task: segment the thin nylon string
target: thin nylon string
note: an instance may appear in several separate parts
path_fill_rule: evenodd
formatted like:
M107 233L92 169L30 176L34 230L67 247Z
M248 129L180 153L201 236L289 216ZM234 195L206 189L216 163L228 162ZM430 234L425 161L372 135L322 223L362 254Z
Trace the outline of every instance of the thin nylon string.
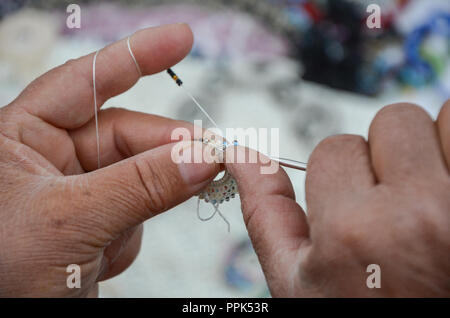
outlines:
M128 37L127 40L127 44L129 52L134 62L138 72L140 76L141 77L142 77L142 73L139 65L136 58L135 57L131 48L130 39L132 37Z
M197 205L197 215L198 219L205 222L210 220L217 214L224 220L227 225L228 233L230 233L231 227L231 225L227 219L221 212L218 207L219 205L218 203L214 204L212 204L214 208L214 212L208 217L204 218L200 215L200 198L198 198Z
M197 217L202 221L208 221L212 219L216 214L220 214L219 215L227 225L228 233L230 233L231 227L230 223L229 222L225 216L223 215L219 209L219 205L218 203L214 204L212 204L214 208L214 211L209 217L205 218L201 217L199 209L200 209L200 199L199 197L197 204ZM220 129L216 123L208 113L200 104L192 94L186 89L184 85L181 85L181 86L190 98L200 110L217 129L220 130Z
M95 53L93 61L93 85L94 105L94 112L95 122L96 134L97 154L97 166L99 170L101 166L100 157L100 142L99 135L98 114L97 104L96 87L96 60L100 50L99 50Z
M97 158L97 168L99 169L101 168L100 153L100 145L99 130L98 113L98 109L96 89L96 63L97 57L100 51L99 49L95 54L93 60L92 72L93 80L93 84L94 106L94 110L95 124L96 136ZM127 41L127 46L130 54L135 64L135 65L140 77L143 75L139 66L131 48L130 39L128 36Z
M198 198L197 205L197 215L198 219L200 219L202 221L208 221L210 220L216 215L217 211L216 209L210 216L209 216L205 218L200 215L199 206L200 208L200 198Z
M279 158L271 156L267 154L265 155L272 160L273 160L277 162L281 165L290 168L299 170L306 171L306 167L307 165L306 163L290 159L284 158ZM200 104L195 98L186 88L183 84L181 86L190 98L200 110L217 129L220 130L220 129L216 123L204 108Z
M100 50L95 53L93 61L93 84L94 106L94 111L96 131L97 155L97 165L99 169L101 167L100 158L100 142L99 133L98 112L96 90L96 63L97 57L100 51ZM228 232L230 232L230 223L226 218L220 211L217 204L213 204L214 210L213 214L207 218L202 218L200 215L199 208L200 200L198 200L197 209L197 215L200 220L205 221L209 220L217 214L226 222L228 228ZM212 118L189 91L183 86L182 87L186 93L195 104L214 126L218 129L220 129L216 123ZM135 64L137 70L141 78L142 73L138 63L133 53L130 43L130 36L127 39L127 45L129 53Z
M221 218L225 221L227 225L228 233L230 233L231 227L230 223L229 222L226 218L221 212L218 207L218 204L217 204L213 206L215 207L215 209Z
M215 127L215 128L220 129L216 123L203 107L202 107L192 94L186 89L184 85L180 86L183 88L186 93L196 105L201 111Z

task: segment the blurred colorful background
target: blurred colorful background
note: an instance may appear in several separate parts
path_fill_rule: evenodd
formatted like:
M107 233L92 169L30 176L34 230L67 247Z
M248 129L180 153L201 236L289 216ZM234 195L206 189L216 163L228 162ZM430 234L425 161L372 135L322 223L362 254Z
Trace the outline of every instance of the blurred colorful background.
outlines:
M329 135L347 133L366 135L372 118L382 106L396 102L413 102L425 108L432 116L436 116L443 102L450 97L450 2L446 0L315 0L207 0L130 0L126 1L2 0L0 4L0 106L10 103L30 81L44 72L71 59L90 53L141 28L176 22L187 22L195 34L195 43L191 54L173 68L221 127L253 127L280 128L280 156L305 161L318 142ZM106 297L264 297L270 296L243 223L238 199L222 205L221 209L231 222L231 234L219 217L203 224L196 217L196 199L191 199L171 211L146 222L142 250L135 264L123 274L101 284L100 295ZM117 106L190 121L205 118L165 73L142 79L129 91L108 101L104 107ZM66 8L72 2L81 7L81 29L68 29ZM381 29L369 29L366 24L369 4L378 4L381 9ZM304 173L289 170L299 203L304 206ZM209 206L201 206L202 211L208 213Z

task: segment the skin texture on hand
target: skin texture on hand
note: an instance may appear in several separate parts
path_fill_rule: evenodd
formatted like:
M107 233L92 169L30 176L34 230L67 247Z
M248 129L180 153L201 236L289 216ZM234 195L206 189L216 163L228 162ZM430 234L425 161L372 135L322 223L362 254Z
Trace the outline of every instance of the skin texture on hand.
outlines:
M219 171L219 165L205 163L176 165L171 159L171 133L174 128L182 127L193 129L192 124L120 109L109 109L99 112L102 168L97 170L97 160L93 103L92 70L93 53L53 69L30 84L14 102L0 109L0 296L35 296L39 297L64 296L96 296L97 282L118 275L131 264L139 251L142 233L142 222L186 200L207 185ZM150 75L164 70L181 60L191 49L193 37L188 25L178 24L141 30L132 36L131 43L136 58L144 75ZM97 57L96 78L98 106L102 105L107 99L127 90L137 82L139 75L127 47L126 39L102 49ZM66 269L69 264L78 264L81 268L81 289L69 289L66 284L67 275ZM194 142L192 147L202 147Z
M285 172L281 168L276 175L259 175L260 164L228 164L227 168L238 182L245 222L267 279L272 295L278 297L306 297L427 296L450 297L450 101L443 106L436 123L420 107L409 104L398 104L385 107L377 115L371 124L368 141L359 136L347 135L329 137L318 145L309 159L306 178L307 216L296 202L292 186ZM366 281L369 275L366 271L368 264L379 264L381 272L381 288L367 288Z
M143 221L189 198L209 183L220 170L217 164L199 164L177 165L171 160L171 131L179 127L194 128L187 123L121 109L99 111L102 168L97 170L92 81L92 54L57 67L31 83L15 101L0 109L0 296L96 296L98 281L118 275L131 264L139 251ZM369 140L350 135L329 137L317 146L309 161L306 182L307 216L296 201L290 180L281 168L275 175L261 175L259 164L227 164L228 169L238 182L244 218L273 296L297 297L332 296L450 296L450 290L450 174L450 103L446 103L435 123L420 107L406 104L388 106L378 114L370 127ZM185 24L141 30L130 39L134 54L145 76L164 70L181 60L191 50L192 33ZM97 60L97 96L100 107L107 99L128 90L140 77L127 49L126 39L102 49ZM368 264L379 264L381 269L381 289L369 289L366 285ZM81 289L69 289L66 285L68 264L81 265Z

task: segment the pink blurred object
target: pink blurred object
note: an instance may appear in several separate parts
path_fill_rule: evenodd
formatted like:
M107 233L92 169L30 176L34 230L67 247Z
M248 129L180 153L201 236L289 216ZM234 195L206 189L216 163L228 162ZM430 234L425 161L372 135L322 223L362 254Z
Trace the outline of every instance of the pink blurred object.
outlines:
M250 57L265 60L273 57L288 55L288 46L286 40L270 31L261 23L247 14L230 10L212 10L206 7L191 5L164 5L144 8L126 7L109 4L101 4L90 6L82 6L81 11L81 29L68 29L65 25L66 14L64 16L62 35L71 36L97 38L107 42L111 42L123 38L139 29L147 27L173 23L184 22L190 24L195 36L195 43L193 53L206 58L246 58Z

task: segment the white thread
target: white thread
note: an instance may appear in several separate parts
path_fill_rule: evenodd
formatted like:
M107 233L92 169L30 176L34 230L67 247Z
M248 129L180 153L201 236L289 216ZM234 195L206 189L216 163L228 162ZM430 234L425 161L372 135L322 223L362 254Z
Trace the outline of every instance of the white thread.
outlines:
M182 85L181 87L183 88L186 93L196 105L203 113L211 122L217 129L219 129L218 125L216 123L207 112L199 103L189 91Z
M230 233L231 226L229 222L226 218L220 211L218 207L219 205L219 203L214 204L210 203L212 204L214 208L214 212L208 217L205 218L201 217L199 210L200 208L200 198L198 198L197 205L197 215L198 219L204 222L210 220L218 213L221 218L225 221L227 225L228 233Z
M229 201L229 199L234 197L237 192L237 186L235 181L226 169L224 174L220 180L214 180L198 195L197 210L197 215L198 219L202 221L206 221L211 220L217 213L224 220L227 225L229 233L231 227L229 222L225 216L221 212L219 208L220 204L225 201ZM210 216L206 217L202 217L200 214L200 201L202 198L207 203L211 203L214 208L214 212ZM227 143L221 144L221 147L214 143L214 140L202 139L203 143L213 147L219 152L223 154L226 148Z
M100 142L99 133L98 112L98 108L96 92L96 63L97 57L100 51L99 49L95 54L93 60L92 72L93 74L93 84L94 106L94 111L95 123L96 135L97 157L97 168L99 169L101 168L100 153ZM127 44L129 52L135 64L137 70L141 78L142 74L142 73L135 57L132 51L130 43L130 37L128 37L127 40Z
M94 113L95 119L96 133L97 153L97 166L99 170L101 166L100 159L100 144L99 135L98 114L97 106L96 87L96 60L100 50L98 50L95 54L93 60L93 67L92 65L93 71L93 85L94 105Z
M200 197L198 198L197 207L197 216L199 220L203 221L207 221L211 220L217 213L224 220L227 225L228 233L230 233L230 230L231 226L229 222L226 217L222 214L218 207L219 207L219 203L215 203L215 204L211 202L214 208L214 211L209 217L205 218L201 217L199 210L200 208ZM208 119L219 131L220 129L216 123L208 113L200 104L190 92L186 89L184 85L180 85L195 104ZM206 195L207 199L210 196Z
M215 215L217 211L215 210L209 217L203 218L200 214L199 210L200 204L200 198L198 198L197 205L197 217L202 221L208 221L212 219Z
M100 145L99 130L97 102L96 89L96 63L97 57L100 51L99 49L95 54L93 60L93 83L94 105L94 111L96 131L97 155L97 165L99 169L101 167L100 158ZM202 221L207 221L213 218L217 213L226 223L228 228L228 232L230 232L230 224L224 215L220 212L219 208L219 203L211 203L214 208L214 211L212 215L206 218L202 218L199 211L200 201L199 197L197 205L197 214L198 218ZM186 93L196 105L217 129L220 129L216 123L203 107L199 103L189 91L183 86L182 86ZM137 70L140 76L142 76L142 72L136 59L131 48L130 41L130 36L127 39L127 44L129 52L135 64Z
M230 233L231 227L231 226L229 222L226 218L220 211L218 208L219 203L218 205L217 203L214 207L215 207L215 209L221 218L225 221L227 225L228 233Z
M135 64L137 70L140 76L141 77L142 77L142 73L139 65L136 58L135 57L131 48L130 41L131 36L130 35L127 39L127 44L129 52Z

